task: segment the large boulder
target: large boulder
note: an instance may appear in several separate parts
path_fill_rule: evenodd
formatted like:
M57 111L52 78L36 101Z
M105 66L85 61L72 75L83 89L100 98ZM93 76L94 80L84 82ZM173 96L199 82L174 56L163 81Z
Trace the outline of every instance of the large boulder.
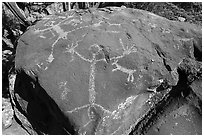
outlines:
M93 9L77 11L73 10L62 14L46 16L34 26L30 27L28 31L24 33L18 42L17 52L15 62L15 67L19 71L16 82L16 92L20 101L24 112L31 116L28 116L34 127L37 127L38 133L53 134L129 134L140 122L157 103L164 99L167 94L179 83L179 78L183 78L190 84L201 76L202 36L201 27L195 25L182 22L175 22L145 11L134 9L123 8L114 8ZM195 94L201 95L199 91ZM27 106L24 102L28 102Z

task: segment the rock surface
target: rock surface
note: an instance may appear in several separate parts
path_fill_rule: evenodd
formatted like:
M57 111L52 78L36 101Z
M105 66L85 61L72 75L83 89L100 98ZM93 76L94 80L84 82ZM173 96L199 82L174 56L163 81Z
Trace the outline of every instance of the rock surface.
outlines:
M167 111L165 111L163 115L158 118L156 123L148 130L146 134L151 135L201 135L202 133L202 123L201 118L202 120L200 113L196 107L189 103L183 98L178 101L178 99L176 100L175 98L174 103L167 107Z
M156 103L163 99L166 94L178 83L180 75L179 70L189 76L189 82L192 83L195 79L201 75L202 35L201 27L195 25L182 22L174 22L146 11L124 8L111 8L72 11L57 15L47 16L32 27L19 39L15 61L16 69L21 70L17 76L16 85L16 92L22 100L20 101L24 112L30 115L30 119L36 127L42 127L37 130L46 134L127 134L131 131ZM24 102L28 102L27 106Z

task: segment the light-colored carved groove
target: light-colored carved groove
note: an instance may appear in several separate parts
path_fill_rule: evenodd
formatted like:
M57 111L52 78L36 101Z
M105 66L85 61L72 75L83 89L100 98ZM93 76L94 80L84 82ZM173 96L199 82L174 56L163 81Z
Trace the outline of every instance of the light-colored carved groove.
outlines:
M95 67L96 61L95 56L97 55L93 54L92 63L90 66L90 70L89 85L89 101L91 104L95 103L95 97L96 93L95 88Z
M76 112L81 109L86 108L90 106L90 104L88 104L78 107L75 108L69 111L65 111L68 113L71 113Z

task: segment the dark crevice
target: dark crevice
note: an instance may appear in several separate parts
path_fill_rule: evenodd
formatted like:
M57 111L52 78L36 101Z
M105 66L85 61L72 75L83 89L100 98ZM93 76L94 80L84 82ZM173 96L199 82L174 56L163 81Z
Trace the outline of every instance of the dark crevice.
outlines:
M153 47L156 51L159 56L159 57L164 58L166 58L166 53L162 50L158 44L152 42L152 45Z
M158 92L161 92L171 87L169 85L167 81L168 80L163 80L165 81L161 83L161 85L156 88L157 93Z
M163 61L163 63L167 70L170 72L172 71L171 67L166 63L166 58L167 56L165 52L160 48L158 44L154 43L152 43L153 48L155 49L158 55Z
M110 63L110 54L108 50L102 45L98 45L102 48L103 53L105 57L106 62L109 63Z
M197 48L199 47L197 47L195 41L193 41L194 52L194 56L197 61L202 61L202 51L199 51L201 50Z
M166 59L163 58L163 61L164 65L169 72L172 71L170 66L167 64L166 63Z
M127 31L126 33L127 37L130 41L132 38L132 37Z

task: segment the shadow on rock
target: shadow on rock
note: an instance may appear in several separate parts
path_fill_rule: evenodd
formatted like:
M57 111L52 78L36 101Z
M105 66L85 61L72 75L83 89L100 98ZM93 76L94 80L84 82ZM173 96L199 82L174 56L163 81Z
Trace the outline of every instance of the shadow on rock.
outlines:
M60 109L58 107L56 103L49 97L44 89L39 85L38 81L36 81L29 77L25 72L21 71L17 76L16 78L15 87L15 98L14 100L17 108L21 113L25 115L31 124L38 134L75 134L75 132L72 127L73 127L70 120L64 116Z

